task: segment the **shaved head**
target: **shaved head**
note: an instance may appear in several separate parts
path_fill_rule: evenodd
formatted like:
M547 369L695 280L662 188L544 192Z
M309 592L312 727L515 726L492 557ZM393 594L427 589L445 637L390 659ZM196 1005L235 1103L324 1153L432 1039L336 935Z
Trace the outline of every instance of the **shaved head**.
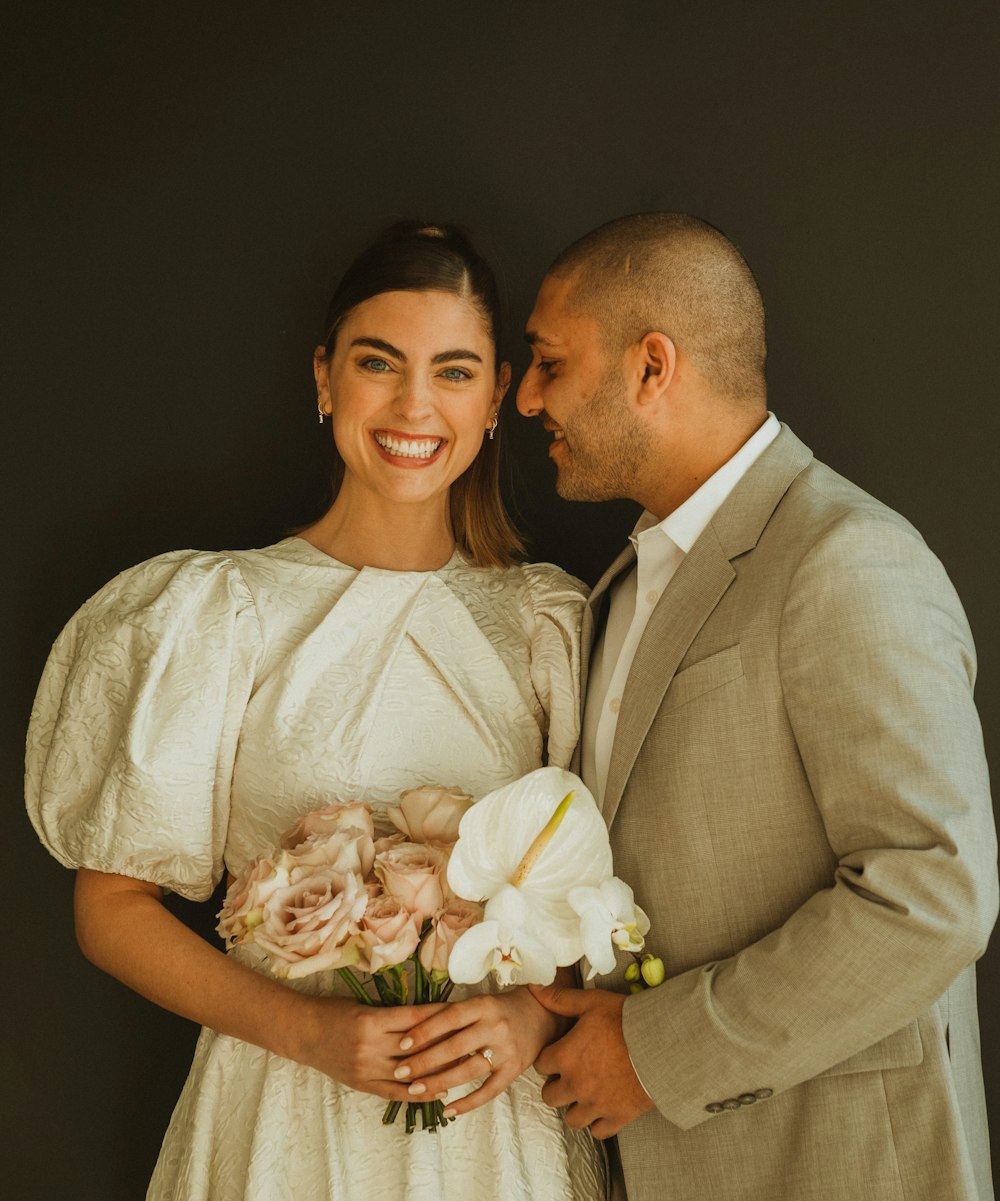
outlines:
M702 220L684 214L652 213L627 216L602 225L573 244L555 260L548 274L570 282L568 304L598 323L606 351L617 356L654 329L670 337L680 353L690 359L714 392L742 407L763 407L766 402L764 308L755 279L741 253L721 232Z

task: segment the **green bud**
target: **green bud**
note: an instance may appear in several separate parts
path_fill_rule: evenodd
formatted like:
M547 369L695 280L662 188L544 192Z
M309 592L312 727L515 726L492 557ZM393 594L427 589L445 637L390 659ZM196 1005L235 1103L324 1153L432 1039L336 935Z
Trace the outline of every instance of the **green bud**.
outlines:
M640 977L640 971L639 964L633 961L633 962L629 964L625 971L625 980L628 982L637 982Z
M643 985L640 983L631 983L629 987L630 993L634 995L640 993L644 991Z
M661 958L652 956L645 956L641 968L641 975L646 984L651 988L656 987L665 980L665 968Z

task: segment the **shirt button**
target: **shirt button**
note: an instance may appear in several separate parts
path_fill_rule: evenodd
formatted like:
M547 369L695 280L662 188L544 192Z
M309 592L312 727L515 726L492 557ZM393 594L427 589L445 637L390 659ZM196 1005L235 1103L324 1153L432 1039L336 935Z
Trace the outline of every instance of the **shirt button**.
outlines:
M757 1099L756 1095L752 1093L746 1093L739 1095L738 1099L741 1105L747 1106L755 1103Z
M763 1089L756 1090L754 1094L757 1100L764 1100L770 1098L773 1094L773 1090L766 1088L761 1088Z
M617 714L621 707L621 700L618 698L614 698L609 703L608 708L612 713Z
M659 593L655 590L649 590L645 595L646 602L651 605L655 604L659 597Z
M718 1102L714 1102L705 1106L706 1113L717 1114L723 1112L723 1105Z
M727 1111L732 1111L737 1110L741 1107L739 1101L735 1099L728 1099L723 1102L723 1109Z

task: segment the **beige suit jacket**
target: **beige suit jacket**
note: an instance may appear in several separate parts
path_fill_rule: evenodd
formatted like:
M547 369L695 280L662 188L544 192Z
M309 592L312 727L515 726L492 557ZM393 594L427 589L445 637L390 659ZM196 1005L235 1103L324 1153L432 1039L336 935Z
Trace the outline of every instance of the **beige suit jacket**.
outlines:
M980 727L972 699L974 649L963 611L943 569L908 522L821 464L785 427L748 472L686 557L651 616L625 688L604 803L618 875L630 882L653 924L648 943L667 963L667 982L626 1002L623 1021L630 1055L657 1108L624 1129L617 1142L631 1201L992 1201L973 963L982 953L997 912L996 843ZM609 584L635 560L630 547L597 584L584 627L585 651L600 626Z

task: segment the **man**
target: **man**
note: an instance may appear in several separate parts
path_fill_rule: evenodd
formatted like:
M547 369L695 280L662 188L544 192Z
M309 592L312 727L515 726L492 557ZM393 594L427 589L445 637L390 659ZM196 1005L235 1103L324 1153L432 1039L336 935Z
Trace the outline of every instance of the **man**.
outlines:
M629 1201L989 1201L992 1197L972 964L983 951L997 911L996 844L980 728L973 704L974 650L964 614L944 571L910 524L826 467L766 410L763 307L752 275L736 248L714 228L685 215L653 214L612 221L571 246L550 268L527 326L533 357L517 405L551 431L559 494L570 499L632 498L645 509L628 546L595 588L583 637L590 656L581 770L608 820L616 869L653 921L647 944L668 966L662 986L625 997L622 973L597 990L538 989L539 1000L576 1023L539 1058L547 1100L601 1139L616 1135Z

